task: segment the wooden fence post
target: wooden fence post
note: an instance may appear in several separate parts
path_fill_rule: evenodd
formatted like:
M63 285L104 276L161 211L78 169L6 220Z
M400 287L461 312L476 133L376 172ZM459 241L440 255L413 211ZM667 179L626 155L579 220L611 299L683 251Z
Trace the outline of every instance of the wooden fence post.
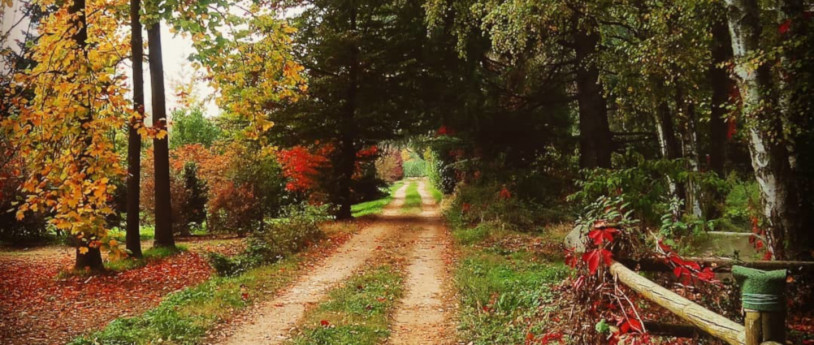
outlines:
M764 271L740 266L733 266L732 272L741 285L741 293L743 309L745 313L745 319L744 324L746 345L760 345L766 342L778 342L782 344L785 340L785 309L786 305L785 290L787 270Z

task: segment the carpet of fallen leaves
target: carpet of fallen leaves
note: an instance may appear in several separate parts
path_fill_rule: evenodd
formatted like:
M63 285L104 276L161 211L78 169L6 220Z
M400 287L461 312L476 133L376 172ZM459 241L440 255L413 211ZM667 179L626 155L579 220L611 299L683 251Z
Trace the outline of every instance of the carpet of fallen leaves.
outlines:
M205 281L211 276L212 271L203 253L207 251L234 254L243 246L239 240L210 242L200 241L189 244L189 251L161 260L153 261L144 266L123 272L89 277L73 276L61 277L60 273L73 264L73 251L65 248L41 250L35 256L28 253L1 253L0 258L0 344L62 344L90 330L100 329L115 318L137 314L158 305L164 296L179 289Z

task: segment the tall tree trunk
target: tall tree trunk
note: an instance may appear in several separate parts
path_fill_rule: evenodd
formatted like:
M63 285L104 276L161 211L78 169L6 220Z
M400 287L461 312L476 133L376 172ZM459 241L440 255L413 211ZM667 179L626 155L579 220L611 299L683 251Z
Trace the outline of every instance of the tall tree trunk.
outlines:
M726 159L727 133L727 106L730 101L730 92L734 89L735 85L728 72L722 64L731 61L733 57L731 40L725 17L725 9L721 5L712 5L721 7L717 9L711 29L712 36L711 53L712 59L709 71L709 78L712 89L709 130L709 168L721 177L725 176L724 168Z
M77 43L77 49L82 51L85 59L88 59L87 46L88 35L87 31L86 6L85 0L74 0L72 5L69 8L69 14L73 16L72 22L72 26L78 29L71 38ZM98 246L94 247L87 245L88 251L84 254L80 252L80 248L83 247L83 240L76 239L76 252L75 269L81 269L88 268L92 270L100 270L104 269L101 255L101 251ZM82 152L80 157L81 165L93 158L86 152L93 144L91 135L85 125L91 122L92 111L90 102L89 95L82 95L78 97L89 97L80 101L82 109L77 111L85 112L85 116L81 119L81 131L80 135L84 138ZM85 166L80 169L84 170L88 167Z
M339 199L340 207L336 216L339 219L347 219L352 218L351 205L351 189L352 179L355 169L356 149L355 145L356 131L356 126L354 122L358 84L359 54L359 48L356 41L357 17L356 7L351 9L350 18L350 26L349 30L351 35L350 58L348 69L348 85L345 104L342 121L339 164L338 168L339 170Z
M807 230L798 228L799 205L793 192L794 177L789 161L789 153L785 144L776 138L783 130L777 100L772 95L773 86L770 65L765 62L753 69L742 61L737 61L736 72L744 106L744 117L747 121L750 154L755 175L761 193L764 215L770 224L771 246L777 258L795 257L801 254L796 249L798 235ZM728 22L731 34L734 57L741 59L759 49L761 31L760 10L757 0L726 0L729 14Z
M781 62L784 75L790 78L779 78L783 83L781 93L781 107L786 112L789 125L793 129L786 132L795 133L790 141L795 145L790 148L790 163L795 179L793 190L799 203L800 218L796 224L798 231L791 249L802 259L812 259L814 253L814 218L814 158L814 95L811 91L811 86L814 81L814 23L807 12L806 2L802 0L781 0L780 5L781 23L788 23L788 31L780 35L782 39L796 39L802 42L786 50Z
M596 167L611 168L611 133L609 128L606 101L603 94L603 87L599 79L599 70L594 61L597 51L600 37L595 24L586 29L579 26L575 26L574 41L574 48L576 60L576 79L577 97L579 112L579 124L580 168L592 168ZM580 18L576 18L578 23Z
M657 137L662 158L671 160L681 158L681 151L680 144L677 138L670 107L668 102L663 99L657 99L658 96L654 95L652 101L656 106L656 110L654 118L656 129ZM679 199L684 199L685 197L683 186L678 185L671 177L667 176L667 181L670 194Z
M728 124L727 118L728 114L727 106L731 103L730 94L737 87L723 64L733 60L732 45L726 19L726 10L724 6L716 2L713 21L711 27L712 40L710 48L712 59L708 74L712 90L710 111L708 156L709 160L709 169L722 178L726 176L725 166L727 157L728 136L727 138ZM707 208L707 216L711 219L720 217L723 213L723 207L725 195L716 190L711 192L711 198L716 201Z
M142 257L139 217L140 207L140 180L141 168L140 164L141 154L141 138L137 130L136 125L144 122L140 119L136 121L131 119L128 129L128 158L127 197L126 242L126 247L132 257ZM131 35L132 72L133 86L133 101L135 110L143 117L144 111L143 50L142 27L140 20L140 0L131 0L130 5Z
M683 143L683 155L686 159L688 166L688 170L694 173L699 173L699 157L695 108L693 104L687 102L682 87L677 85L676 92L676 106L679 111L684 113L686 122L683 131ZM703 218L703 211L701 205L702 190L695 179L691 177L686 184L686 189L685 198L687 207L693 216L700 219Z
M153 139L154 150L155 184L155 238L154 247L175 247L174 236L173 238L170 185L168 136ZM166 111L162 53L161 44L160 21L156 21L148 29L149 66L151 79L152 99L152 112L153 126L166 130Z
M681 149L679 141L676 135L675 125L673 121L673 117L671 113L670 105L664 100L657 100L655 122L657 131L657 135L660 145L660 151L664 159L674 159L681 158Z

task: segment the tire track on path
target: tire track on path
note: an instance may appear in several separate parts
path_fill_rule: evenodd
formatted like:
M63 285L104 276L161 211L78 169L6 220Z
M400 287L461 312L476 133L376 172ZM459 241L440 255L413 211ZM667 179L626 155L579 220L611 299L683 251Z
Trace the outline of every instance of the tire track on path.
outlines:
M444 258L450 247L450 242L437 204L427 189L426 181L421 180L418 190L422 197L422 221L418 225L421 229L412 253L408 255L407 277L405 283L405 296L396 312L389 343L393 345L405 345L454 344L452 320L456 305L450 297L450 275L447 269L448 265Z

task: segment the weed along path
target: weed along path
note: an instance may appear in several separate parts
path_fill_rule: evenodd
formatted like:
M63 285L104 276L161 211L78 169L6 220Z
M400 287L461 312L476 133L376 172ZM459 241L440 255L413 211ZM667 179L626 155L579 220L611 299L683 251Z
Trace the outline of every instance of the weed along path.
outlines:
M456 304L449 298L451 289L448 268L443 255L449 252L450 242L447 236L437 203L426 188L426 183L422 180L417 187L422 201L421 219L417 220L421 224L416 224L419 232L412 252L408 257L407 275L405 285L405 294L396 312L389 345L452 344L454 337L451 323Z
M372 222L344 244L332 255L326 258L312 270L297 279L292 286L276 297L260 305L249 314L242 317L230 331L231 335L220 343L230 345L267 344L281 344L290 337L308 308L325 299L331 289L349 278L368 260L373 257L377 249L382 247L389 237L393 237L402 225L388 219L389 215ZM404 202L406 184L395 193L394 199L385 211L396 209Z

